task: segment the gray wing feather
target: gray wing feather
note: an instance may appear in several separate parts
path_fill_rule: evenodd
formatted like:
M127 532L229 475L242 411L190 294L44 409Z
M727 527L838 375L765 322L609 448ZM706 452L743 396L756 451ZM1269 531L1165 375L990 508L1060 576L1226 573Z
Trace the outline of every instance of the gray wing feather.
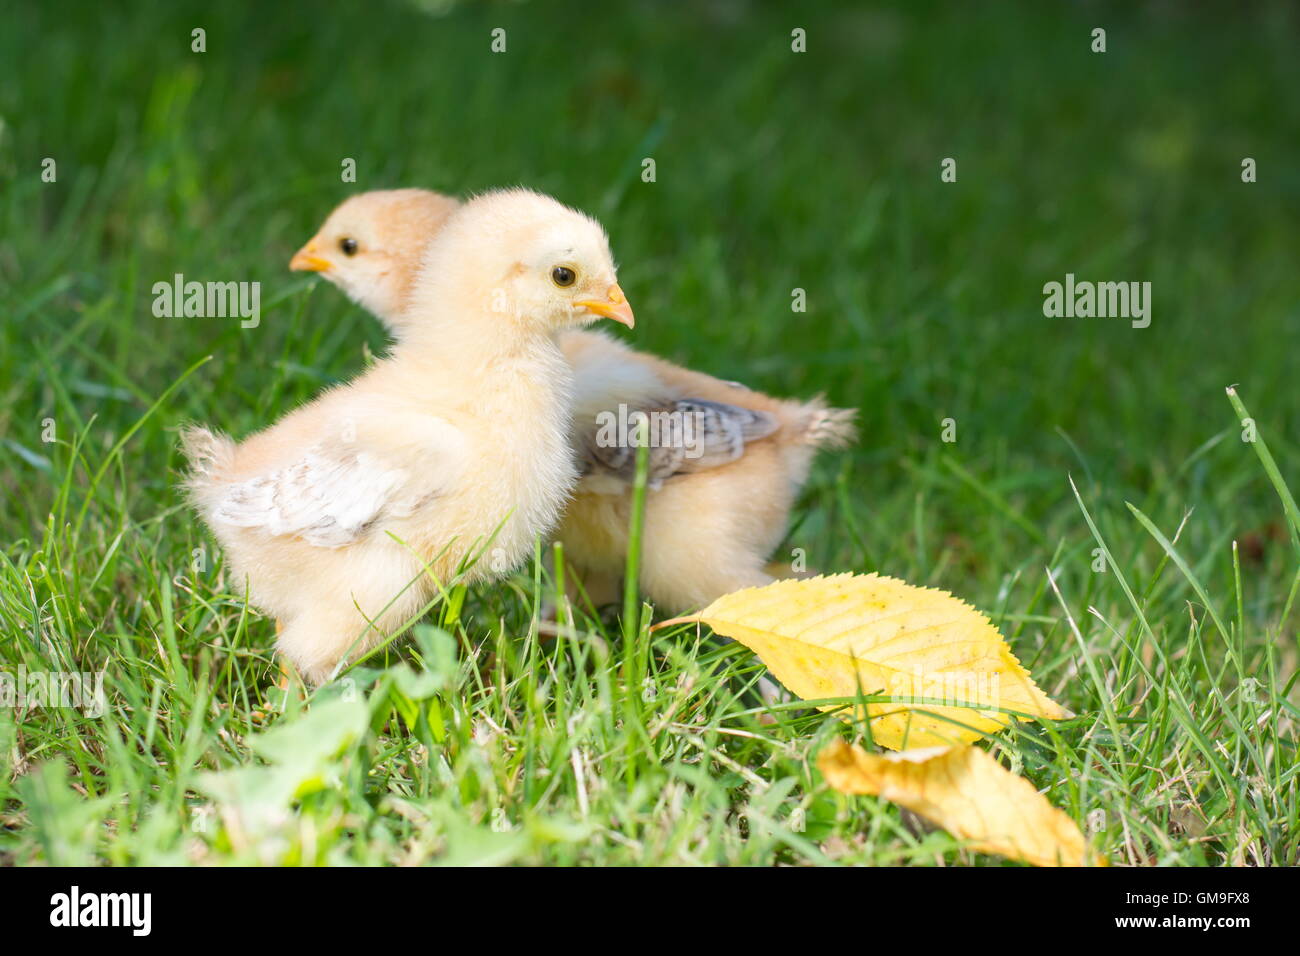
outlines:
M747 444L769 436L779 428L779 422L770 414L734 405L693 398L658 403L632 410L646 416L649 433L649 481L654 488L669 478L719 467L740 458ZM591 475L598 473L630 483L635 479L636 445L634 430L629 426L627 435L618 435L609 429L584 428L577 443L582 456L584 474Z

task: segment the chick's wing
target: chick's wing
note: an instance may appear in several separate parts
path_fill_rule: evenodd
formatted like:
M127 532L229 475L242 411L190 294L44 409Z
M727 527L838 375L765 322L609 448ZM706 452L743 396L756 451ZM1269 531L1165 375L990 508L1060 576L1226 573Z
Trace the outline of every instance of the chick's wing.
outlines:
M319 444L285 467L228 486L214 513L215 520L238 527L259 529L272 536L297 536L316 547L337 548L357 541L389 519L410 516L433 492L418 486L408 468L392 466L377 455L360 449L347 450Z
M675 401L648 404L633 411L644 416L649 440L649 479L653 487L676 475L703 471L732 462L743 455L746 444L767 437L777 430L779 423L775 417L767 413L729 404L693 398L683 398ZM598 427L584 430L580 442L584 475L605 479L612 478L625 483L634 480L637 443L633 415L627 415L631 424L620 434L617 429Z

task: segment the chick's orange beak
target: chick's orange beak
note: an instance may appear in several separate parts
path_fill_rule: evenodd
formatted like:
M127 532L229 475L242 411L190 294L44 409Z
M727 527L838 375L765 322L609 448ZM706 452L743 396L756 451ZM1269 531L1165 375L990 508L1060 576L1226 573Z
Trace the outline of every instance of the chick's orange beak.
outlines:
M583 300L575 302L576 306L582 307L600 316L611 319L624 325L630 329L634 327L635 318L632 310L620 286L616 283L608 288L606 300Z
M293 271L301 271L324 272L331 268L331 262L315 254L319 248L314 241L311 241L292 257L288 267Z

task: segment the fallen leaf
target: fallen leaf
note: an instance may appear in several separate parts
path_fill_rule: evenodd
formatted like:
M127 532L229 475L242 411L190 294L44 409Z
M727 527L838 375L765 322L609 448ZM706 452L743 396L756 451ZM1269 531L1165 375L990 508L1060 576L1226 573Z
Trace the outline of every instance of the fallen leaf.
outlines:
M1027 780L1008 771L984 750L968 746L926 748L876 756L840 740L822 749L817 764L830 787L848 794L876 795L908 809L966 842L970 849L1043 866L1107 865L1106 860L1088 850L1085 838L1076 823L1062 811L1052 806Z
M788 689L803 699L850 698L859 695L887 695L893 699L844 710L841 705L822 705L850 720L868 717L874 742L891 749L969 742L1008 725L1016 714L1056 719L1072 716L1039 689L986 616L946 591L915 586L887 576L842 574L802 580L786 580L725 595L696 615L667 622L699 621L749 647Z

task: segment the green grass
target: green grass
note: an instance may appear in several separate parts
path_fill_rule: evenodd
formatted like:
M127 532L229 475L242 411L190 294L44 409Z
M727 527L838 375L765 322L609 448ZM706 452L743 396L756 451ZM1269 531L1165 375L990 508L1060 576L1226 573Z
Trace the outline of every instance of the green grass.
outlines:
M377 1L359 6L9 4L0 15L0 342L0 671L106 671L107 711L97 719L73 708L0 709L0 863L74 862L989 863L941 832L916 834L891 804L830 793L814 767L820 745L853 729L798 704L766 707L754 687L763 670L746 650L686 627L654 633L582 610L550 640L532 622L556 585L536 566L437 606L407 641L304 702L275 689L272 622L251 612L178 490L177 426L201 419L242 435L355 371L384 344L378 325L336 293L287 272L287 259L335 202L352 190L414 184L460 192L522 182L594 213L607 225L638 320L637 345L779 395L815 394L861 408L861 443L818 462L778 557L800 547L818 569L878 571L950 590L987 611L1045 690L1080 716L1048 727L1029 722L992 745L1122 864L1296 864L1299 556L1295 541L1300 291L1294 224L1300 219L1294 10L1286 5L992 4L818 5L788 14L771 4L634 5L596 17L582 4L466 4L439 16L426 4ZM1082 278L1153 282L1153 323L1043 317L1041 287L1070 271ZM263 321L153 318L150 287L180 271L189 278L262 282ZM1232 384L1268 447L1243 441ZM1109 53L1089 53L1089 31L1107 27ZM489 54L489 30L507 28L508 53ZM958 182L940 183L940 159L958 158ZM808 30L808 53L790 53L792 27ZM358 160L357 184L338 181L343 157ZM1239 181L1243 156L1258 160L1259 182ZM192 28L207 29L207 53L189 52ZM809 312L790 312L792 288L806 289ZM41 182L42 158L56 158L58 182ZM644 156L656 158L657 182L640 181Z

